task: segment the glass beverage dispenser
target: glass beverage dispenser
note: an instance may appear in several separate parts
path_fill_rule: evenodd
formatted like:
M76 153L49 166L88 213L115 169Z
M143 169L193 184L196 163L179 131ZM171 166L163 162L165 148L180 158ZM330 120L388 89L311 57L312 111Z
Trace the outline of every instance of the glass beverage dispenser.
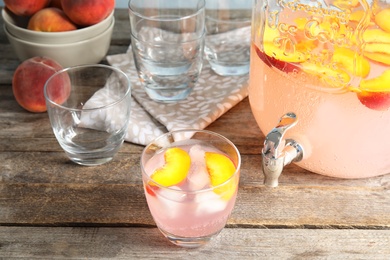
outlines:
M301 167L316 173L339 178L363 178L390 173L390 4L385 0L368 1L364 0L312 0L255 0L253 13L249 96L252 112L261 130L266 136L263 151L263 167L266 185L278 186L277 180L284 166L292 161Z

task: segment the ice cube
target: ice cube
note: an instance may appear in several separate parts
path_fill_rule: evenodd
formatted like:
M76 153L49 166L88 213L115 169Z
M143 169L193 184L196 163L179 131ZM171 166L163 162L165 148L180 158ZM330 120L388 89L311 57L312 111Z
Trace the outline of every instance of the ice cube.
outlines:
M189 154L191 158L191 167L187 176L188 189L193 190L199 190L210 186L210 179L206 166L204 156L205 152L200 145L195 145L189 150Z
M214 191L210 190L210 191L203 192L196 194L196 196L195 200L198 205L196 212L197 215L202 215L216 213L222 211L226 208L227 204L227 201L223 200L220 195L216 194Z
M185 192L178 186L171 186L168 188L159 188L157 192L158 197L160 197L164 199L177 202L181 202L185 200L187 196L186 192Z
M190 156L192 161L197 162L203 162L204 164L204 156L205 152L200 145L194 145L190 148L189 153Z
M147 175L150 176L154 173L155 170L163 166L165 163L164 153L162 152L156 154L151 158L144 164L144 169Z
M162 213L169 217L170 218L176 218L181 211L184 211L180 208L182 207L184 203L183 203L187 196L186 193L181 190L180 187L176 186L172 186L168 188L170 189L165 189L161 188L157 190L156 194L158 202L160 209L160 214Z

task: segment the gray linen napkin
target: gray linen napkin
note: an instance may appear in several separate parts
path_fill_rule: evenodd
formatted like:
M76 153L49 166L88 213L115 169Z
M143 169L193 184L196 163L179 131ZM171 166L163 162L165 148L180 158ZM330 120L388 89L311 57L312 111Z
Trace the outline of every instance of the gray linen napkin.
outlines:
M143 145L147 144L160 135L168 131L183 129L204 129L223 114L242 100L248 95L248 75L226 77L215 74L211 69L208 63L205 61L200 77L195 86L193 91L187 99L176 103L159 103L150 99L145 92L139 80L130 47L127 53L107 56L107 61L111 65L119 68L127 74L132 84L132 108L129 128L126 136L125 141Z

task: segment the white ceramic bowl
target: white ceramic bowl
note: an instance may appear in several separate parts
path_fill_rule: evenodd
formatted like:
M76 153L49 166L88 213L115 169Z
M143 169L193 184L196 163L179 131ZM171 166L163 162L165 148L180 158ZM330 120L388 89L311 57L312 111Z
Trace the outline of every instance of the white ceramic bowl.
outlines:
M76 42L86 40L96 36L106 31L110 26L114 17L113 18L114 11L106 18L104 20L97 24L86 27L71 31L61 32L42 32L26 29L28 22L29 17L24 17L16 16L6 8L3 8L1 13L4 21L5 26L10 33L17 38L27 41L31 42L47 44L63 44Z
M37 43L20 39L11 34L5 25L4 26L5 33L17 56L22 61L23 61L29 58L37 56L44 56L49 57L57 61L64 67L68 67L78 65L99 63L104 58L108 51L110 45L113 28L115 23L115 19L112 19L110 26L104 31L98 35L89 39L72 43L57 44Z

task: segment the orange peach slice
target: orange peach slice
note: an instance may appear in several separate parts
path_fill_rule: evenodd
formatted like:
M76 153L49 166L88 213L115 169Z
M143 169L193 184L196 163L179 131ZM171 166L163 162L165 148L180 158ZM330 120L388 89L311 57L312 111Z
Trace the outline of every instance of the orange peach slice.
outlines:
M297 26L298 30L302 31L304 30L306 25L308 21L308 19L304 17L300 17L295 19L294 20L294 21Z
M191 163L191 159L188 153L184 150L175 146L174 148L170 148L166 150L164 156L165 160L165 164L160 168L159 168L151 175L151 179L157 183L164 186L171 186L176 185L183 181L187 176Z
M206 152L205 155L206 167L208 172L210 176L211 185L214 187L224 183L235 173L236 169L235 165L229 158L222 154L218 153L210 152ZM228 200L235 194L237 184L233 179L226 184L214 189L214 192L222 196L223 199Z
M318 43L316 42L318 41L308 40L301 40L303 41L299 41L296 45L296 50L304 56L305 60L306 58L306 57L303 53L312 51L312 50L316 48Z
M333 38L335 38L335 35L339 34L338 29L339 31L341 27L337 29L335 29L333 25L334 23L333 19L330 18L326 19L325 17L325 19L321 21L317 20L312 20L306 27L307 30L305 34L308 38L313 39L317 39L321 42L327 42Z
M369 61L362 56L357 54L353 51L349 49L340 47L340 48L335 49L334 53L333 53L331 62L337 66L335 67L318 65L314 63L305 62L300 64L304 71L313 75L320 77L324 82L333 87L342 87L347 85L350 80L350 73L360 77L365 77L369 74L370 70L370 65Z
M390 43L390 33L384 31L380 29L369 29L365 31L363 35L363 39L365 42L372 43Z
M388 65L390 65L390 49L389 51L390 43L390 33L384 31L380 29L372 29L364 31L366 32L363 35L363 40L366 42L364 50L364 56L369 59L378 62Z
M370 65L369 61L362 56L349 49L345 48L337 48L337 50L336 48L332 57L332 61L341 65L341 67L345 69L348 72L357 76L365 78L369 74L370 70Z
M350 80L350 76L344 70L340 69L335 69L325 66L323 66L308 62L303 62L305 63L301 63L301 66L304 71L313 75L317 76L324 82L332 87L340 88L341 87L345 86Z
M280 37L280 34L278 30L277 29L273 29L269 28L271 27L265 26L263 38L264 42L272 43L274 40Z
M366 14L365 11L361 10L357 10L357 11L352 12L349 17L349 21L354 22L359 22L363 19Z
M302 52L294 50L294 49L287 51L274 45L273 43L265 42L264 41L263 47L264 45L264 50L267 55L276 59L279 60L287 62L294 62L298 63L302 62L306 60L306 57Z
M387 32L390 32L390 19L389 21L390 13L390 9L386 9L382 10L378 13L375 16L375 23L382 29Z
M390 54L388 53L379 53L381 52L374 53L370 53L366 52L364 55L369 59L370 59L377 62L382 63L386 65L390 65Z
M381 92L385 91L386 92L390 92L390 70L386 70L383 74L377 77L370 79L366 80L362 80L360 84L360 89L365 91L376 92Z
M382 111L383 110L387 110L390 106L390 70L387 70L381 75L375 78L370 79L366 80L362 80L360 83L360 92L357 93L359 99L362 104L371 109Z
M351 13L349 17L349 26L355 28L359 25L357 24L366 23L367 23L368 26L375 26L375 22L370 19L369 21L365 21L368 17L370 14L367 12L363 10L356 10Z
M389 64L388 57L390 54L390 48L389 50L390 44L386 43L370 43L365 45L365 50L364 48L365 53L364 53L366 57L371 59L372 60L386 64Z
M389 54L390 52L390 48L389 50L390 44L386 43L369 43L365 45L364 51L371 53L374 52L388 53Z
M264 38L263 36L264 41L263 45L265 54L270 57L274 58L280 61L289 62L294 62L298 63L306 60L306 57L303 52L309 49L313 49L315 46L312 41L302 40L295 44L291 42L292 40L280 35L280 32L276 29L272 29L265 25ZM298 34L303 31L304 25L308 20L304 18L296 19Z

